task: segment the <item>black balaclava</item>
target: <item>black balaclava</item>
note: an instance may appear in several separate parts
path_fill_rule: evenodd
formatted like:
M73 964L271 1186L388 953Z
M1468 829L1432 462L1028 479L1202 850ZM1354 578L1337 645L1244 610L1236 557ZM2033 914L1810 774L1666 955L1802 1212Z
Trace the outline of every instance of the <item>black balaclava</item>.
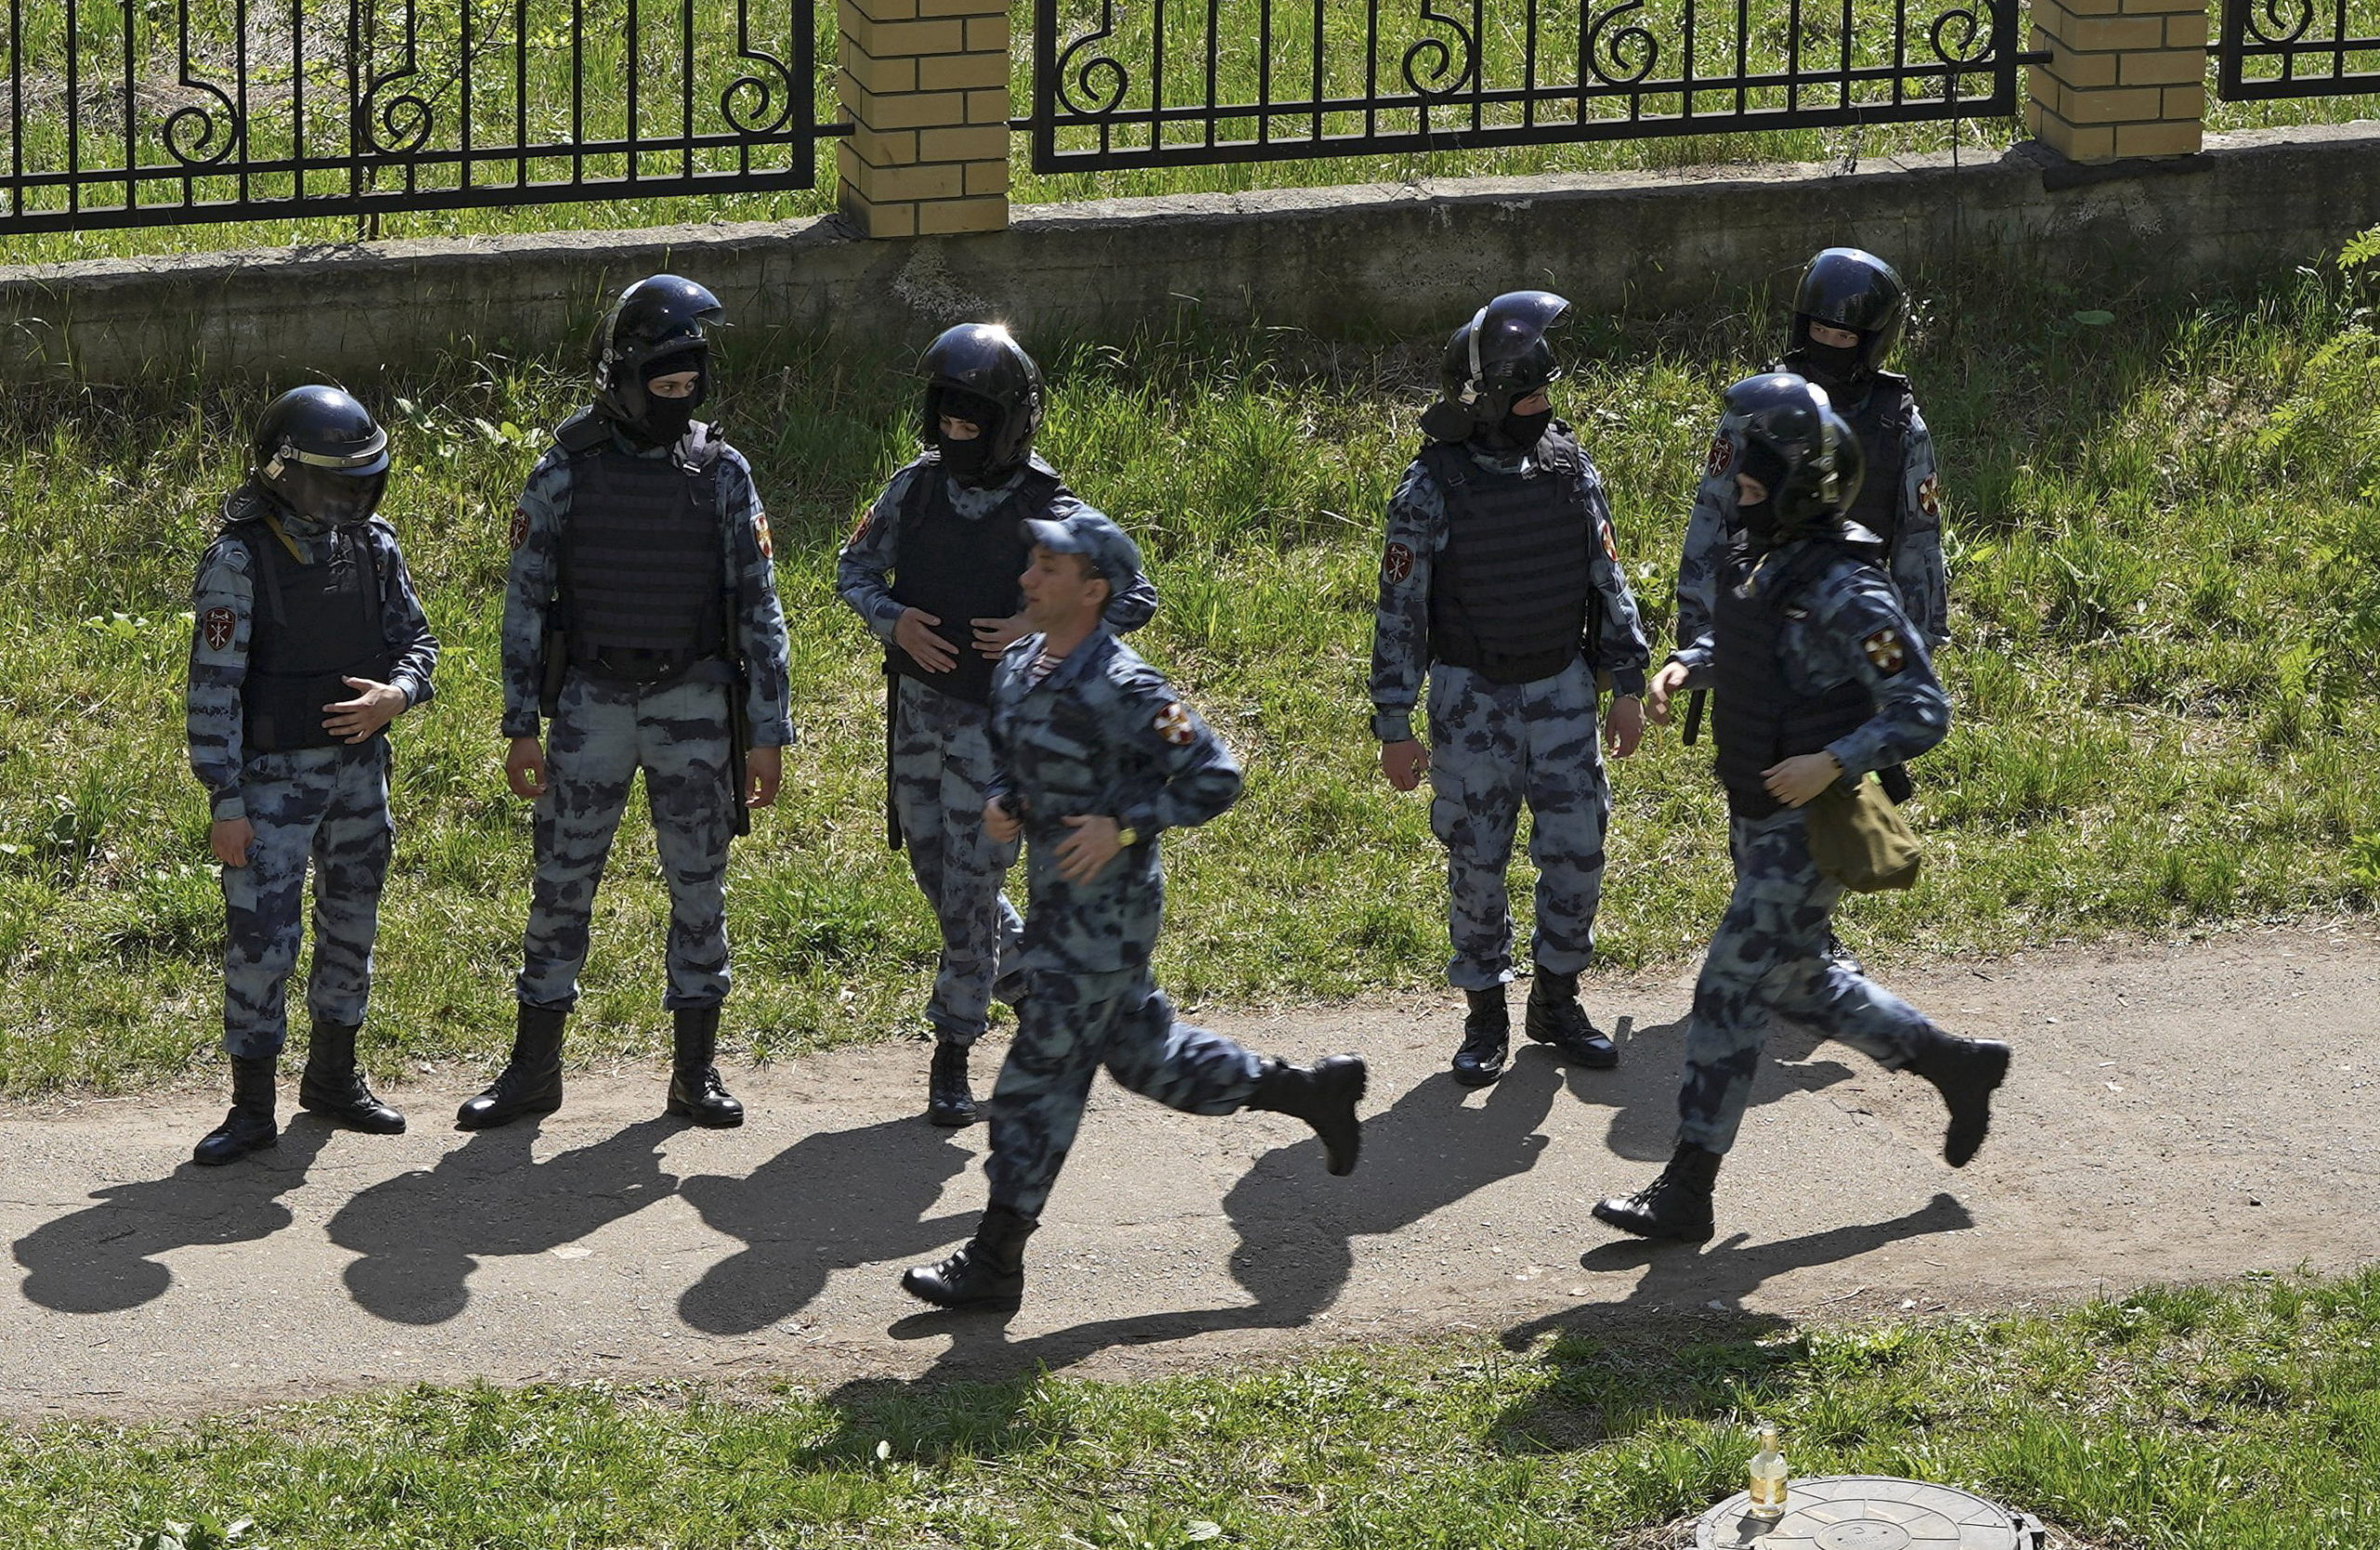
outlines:
M1779 538L1775 514L1775 491L1788 470L1784 459L1763 443L1749 442L1737 472L1759 482L1769 494L1759 502L1739 504L1736 516L1751 550L1757 554L1775 548Z
M933 436L944 469L963 486L972 486L983 473L987 465L1003 416L1002 408L994 401L959 387L945 387L940 394ZM953 440L943 433L939 419L945 417L969 422L978 427L978 435L969 440Z
M1536 447L1553 419L1553 412L1550 404L1546 409L1527 416L1507 411L1500 430L1509 445L1526 451Z
M1864 364L1866 338L1849 347L1823 344L1807 337L1803 338L1788 357L1805 377L1836 396L1857 388L1867 375Z
M705 400L708 390L707 351L700 350L686 350L657 358L641 368L647 406L641 423L631 430L653 445L673 446L687 434L695 410ZM684 398L666 398L653 392L650 385L654 379L691 371L698 374L694 392Z

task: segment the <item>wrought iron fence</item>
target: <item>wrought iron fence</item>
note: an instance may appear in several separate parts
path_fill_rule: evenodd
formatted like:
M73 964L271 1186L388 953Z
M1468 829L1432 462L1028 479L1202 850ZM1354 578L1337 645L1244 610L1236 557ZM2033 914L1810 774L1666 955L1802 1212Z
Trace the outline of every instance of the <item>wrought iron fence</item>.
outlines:
M1047 172L2005 115L2016 112L2019 39L2016 0L1035 0L1033 131L1035 169Z
M2380 93L2380 0L2226 0L2218 46L2218 94L2226 99L2238 100L2309 96Z
M7 0L6 155L0 173L0 231L27 232L813 186L818 126L813 0Z

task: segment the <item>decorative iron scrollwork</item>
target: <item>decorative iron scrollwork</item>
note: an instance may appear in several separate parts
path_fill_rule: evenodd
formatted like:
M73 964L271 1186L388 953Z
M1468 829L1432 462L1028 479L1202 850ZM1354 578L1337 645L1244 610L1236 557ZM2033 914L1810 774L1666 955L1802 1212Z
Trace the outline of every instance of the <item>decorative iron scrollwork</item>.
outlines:
M2312 0L2265 0L2261 7L2252 3L2243 8L2242 20L2248 33L2266 45L2281 46L2297 43L2311 27L2316 13ZM2259 8L2272 27L2284 30L2271 33L2258 19ZM2294 23L2285 19L2284 8L2295 17Z
M1928 31L1928 43L1935 59L1947 65L1965 67L1978 65L1993 55L1998 40L1990 20L1970 9L1958 8L1946 11L1935 20ZM1954 26L1959 31L1955 46L1948 38Z
M1099 53L1077 64L1077 58L1086 48L1115 35L1116 28L1113 0L1103 0L1099 27L1073 40L1057 59L1054 69L1058 99L1067 115L1096 119L1115 113L1131 85L1130 72L1108 53Z
M1439 37L1423 36L1408 48L1402 59L1401 73L1406 86L1423 99L1440 99L1453 95L1474 83L1479 67L1477 39L1460 19L1439 9L1435 0L1421 0L1418 19L1423 25L1439 25L1453 34L1453 43ZM1421 66L1424 59L1430 61L1425 72Z
M403 62L399 69L371 72L354 109L352 129L354 144L367 153L401 156L417 152L429 139L435 117L431 104L417 91L401 91L384 98L383 94L403 83L419 79L416 36L417 20L413 0L404 0ZM367 11L366 36L356 42L368 59L377 54L377 10L376 6ZM458 68L469 69L468 59Z
M738 0L736 16L737 59L753 65L723 89L719 99L721 119L738 134L755 138L772 137L782 131L793 113L797 101L791 67L775 56L753 46L750 34L749 0Z
M245 126L234 99L223 88L197 75L192 53L189 0L182 0L178 9L179 86L211 99L212 105L186 104L166 117L161 127L161 138L168 153L186 167L208 167L227 160L240 141Z
M1659 60L1660 43L1650 31L1641 24L1633 24L1606 33L1620 18L1643 8L1644 0L1624 0L1589 19L1583 9L1580 48L1581 70L1605 86L1633 86L1646 79Z

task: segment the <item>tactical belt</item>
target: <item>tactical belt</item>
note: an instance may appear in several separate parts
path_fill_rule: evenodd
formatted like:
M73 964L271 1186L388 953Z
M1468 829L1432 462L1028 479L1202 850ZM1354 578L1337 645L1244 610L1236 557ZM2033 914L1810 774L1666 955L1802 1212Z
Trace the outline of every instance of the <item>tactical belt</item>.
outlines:
M1581 657L1580 647L1572 645L1530 654L1510 655L1463 649L1451 642L1439 642L1435 659L1449 666L1465 669L1499 685L1525 684L1557 675Z
M579 650L573 642L572 667L602 682L646 692L684 682L729 684L738 681L733 665L718 656L694 657L681 652L668 652L628 647Z

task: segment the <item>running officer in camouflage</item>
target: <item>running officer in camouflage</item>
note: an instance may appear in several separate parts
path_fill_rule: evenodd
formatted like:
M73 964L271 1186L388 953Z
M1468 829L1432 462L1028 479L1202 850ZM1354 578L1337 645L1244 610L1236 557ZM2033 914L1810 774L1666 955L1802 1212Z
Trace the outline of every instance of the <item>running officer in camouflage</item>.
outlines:
M1401 792L1430 777L1432 829L1448 853L1449 980L1465 992L1469 1008L1451 1069L1457 1082L1482 1087L1501 1077L1510 1047L1504 985L1514 974L1506 873L1522 806L1533 816L1529 855L1539 868L1526 1032L1581 1066L1612 1067L1619 1053L1579 1005L1578 976L1593 958L1611 797L1598 743L1599 679L1615 690L1602 737L1615 758L1631 756L1640 740L1647 647L1621 566L1601 478L1567 427L1554 419L1548 390L1561 370L1548 335L1567 319L1570 304L1549 292L1499 295L1452 335L1444 363L1445 396L1421 420L1426 442L1389 504L1371 665L1372 726L1384 775ZM1411 719L1426 676L1429 743L1414 738Z
M671 907L664 1003L674 1018L674 1060L666 1109L703 1126L734 1126L744 1116L715 1066L718 1026L730 981L723 887L731 837L778 794L783 747L790 741L786 630L774 583L769 529L746 460L692 413L707 400L713 369L707 330L724 322L717 297L691 280L658 274L628 286L596 331L593 405L563 424L529 478L514 517L502 640L506 776L514 793L536 801L536 867L510 1061L489 1089L462 1105L457 1123L473 1130L557 1109L562 1102L561 1045L588 951L591 907L633 780L641 769Z
M968 1068L970 1048L985 1030L992 999L1016 1000L1016 975L999 980L1001 960L1012 956L1023 922L1000 887L1017 849L986 834L981 818L992 773L986 728L993 669L1007 647L1027 631L1016 588L1030 550L1022 523L1088 509L1031 448L1044 414L1045 391L1037 364L1002 326L974 323L947 329L928 348L920 366L927 384L919 431L925 453L895 473L838 557L837 591L884 643L887 678L889 841L906 849L913 876L935 915L943 944L926 1016L935 1034L926 1117L936 1125L964 1126L977 1118ZM1154 586L1138 576L1109 603L1104 620L1119 635L1145 624L1157 604Z
M1949 731L1950 708L1921 635L1882 569L1883 542L1854 520L1861 461L1857 431L1833 411L1826 393L1795 374L1747 378L1727 391L1727 410L1741 431L1736 523L1744 538L1722 569L1711 627L1654 677L1650 709L1661 721L1682 688L1714 687L1717 772L1727 797L1736 886L1698 977L1687 1029L1675 1152L1661 1175L1637 1194L1600 1201L1595 1216L1637 1236L1701 1241L1714 1233L1713 1186L1721 1159L1733 1146L1772 1019L1786 1018L1933 1083L1950 1110L1944 1154L1953 1167L1969 1161L1988 1133L1990 1098L2010 1065L2006 1044L1954 1037L1828 949L1831 915L1844 890L1813 863L1804 808L1831 786L1898 764L1935 747Z
M1940 483L1931 438L1908 378L1882 369L1901 338L1908 311L1908 290L1889 263L1858 248L1831 246L1811 258L1797 285L1789 346L1776 370L1794 373L1821 387L1858 438L1866 473L1853 520L1876 536L1884 548L1884 567L1904 608L1931 653L1948 643L1947 585L1941 538ZM1744 447L1740 417L1724 415L1714 433L1684 540L1677 577L1675 641L1682 649L1709 629L1717 572L1739 534L1734 477Z
M1182 1023L1151 977L1150 960L1162 914L1161 832L1203 824L1227 810L1241 792L1241 771L1219 738L1104 621L1113 602L1142 572L1137 546L1102 514L1079 507L1061 519L1026 522L1033 550L1021 582L1030 633L1008 649L994 682L989 727L995 771L981 822L998 842L1027 840L1030 900L1017 967L1025 977L1017 1034L990 1096L989 1204L972 1239L937 1265L909 1269L901 1283L912 1295L945 1307L1015 1307L1024 1291L1022 1254L1076 1135L1091 1080L1103 1065L1121 1085L1184 1112L1224 1115L1249 1106L1297 1115L1320 1134L1329 1172L1343 1175L1356 1166L1365 1064L1354 1055L1329 1056L1309 1069L1262 1058L1224 1037Z
M275 1066L286 1037L286 986L299 948L309 865L312 866L314 944L306 993L311 1025L299 1105L366 1133L401 1133L405 1119L370 1092L355 1055L367 1009L378 904L391 854L388 723L430 697L439 648L413 590L392 527L375 517L389 470L388 436L361 404L339 389L309 386L278 397L258 422L249 477L224 499L221 530L202 559L193 593L194 629L186 696L189 762L211 799L211 850L220 864L226 911L224 1044L232 1066L233 1104L223 1124L196 1145L195 1162L217 1165L276 1144Z

